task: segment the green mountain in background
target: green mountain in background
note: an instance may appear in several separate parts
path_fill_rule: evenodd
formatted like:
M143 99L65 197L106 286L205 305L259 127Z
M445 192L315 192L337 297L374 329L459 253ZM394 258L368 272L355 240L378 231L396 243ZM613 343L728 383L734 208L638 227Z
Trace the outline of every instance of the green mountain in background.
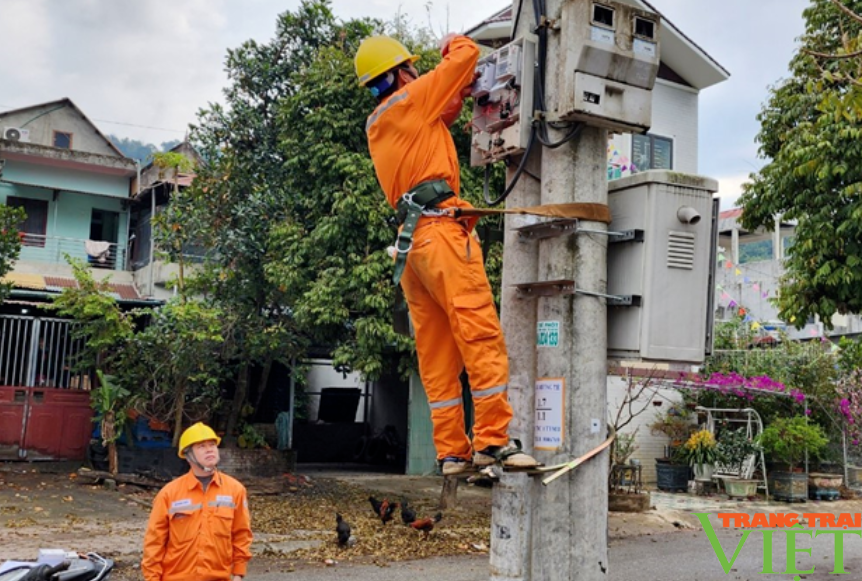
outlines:
M181 143L180 139L164 142L158 147L152 144L147 144L141 141L127 138L121 138L112 134L107 136L120 150L126 157L137 160L143 165L147 164L151 159L153 153L161 151L168 151L177 145Z

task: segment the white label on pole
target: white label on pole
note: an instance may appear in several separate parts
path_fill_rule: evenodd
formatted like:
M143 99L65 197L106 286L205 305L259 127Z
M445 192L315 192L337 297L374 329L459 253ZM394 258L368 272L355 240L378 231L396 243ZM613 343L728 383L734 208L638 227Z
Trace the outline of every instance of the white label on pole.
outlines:
M633 52L636 54L653 58L655 58L656 54L656 47L655 43L635 38L633 41Z
M564 435L564 407L565 395L564 378L540 378L536 380L535 399L535 421L534 448L541 450L556 450L562 447Z
M600 429L600 422L599 420L594 418L595 419L591 419L591 434L595 434L599 433Z
M595 42L599 42L609 44L615 44L615 35L614 31L601 27L595 26L591 26L591 40Z
M537 347L551 347L555 348L559 347L560 333L560 321L539 321L537 324Z

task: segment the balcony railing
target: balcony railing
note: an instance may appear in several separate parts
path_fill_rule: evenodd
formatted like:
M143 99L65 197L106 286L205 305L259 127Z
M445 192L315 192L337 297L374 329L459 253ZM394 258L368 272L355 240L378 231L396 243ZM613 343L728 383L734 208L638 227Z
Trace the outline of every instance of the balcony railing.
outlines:
M119 244L62 237L31 234L23 234L22 239L22 246L19 259L23 261L45 262L56 264L66 264L65 255L83 261L93 268L100 268L114 270L124 270L126 262L125 249L119 248Z

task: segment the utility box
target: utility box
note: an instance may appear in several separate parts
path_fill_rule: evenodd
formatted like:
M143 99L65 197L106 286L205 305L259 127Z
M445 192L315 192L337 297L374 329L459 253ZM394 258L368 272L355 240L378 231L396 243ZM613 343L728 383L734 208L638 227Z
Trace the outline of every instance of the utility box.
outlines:
M636 174L609 182L609 204L613 220L609 228L612 233L608 249L608 294L627 298L608 305L608 354L611 359L647 360L657 362L702 363L712 344L715 256L717 244L717 200L713 201L713 193L719 190L715 179L663 170L655 170ZM616 306L623 302L631 306Z
M577 121L619 132L646 132L651 125L652 91L659 68L660 49L659 42L660 18L657 14L614 1L577 0L564 3L560 21L560 33L563 45L570 55L564 61L575 64L574 71L564 71L566 88L559 97L549 114L565 121Z
M519 38L478 61L476 72L480 75L473 85L471 93L474 100L472 121L471 166L480 166L502 160L509 156L523 153L529 142L533 114L534 92L534 79L536 60L536 38L530 35Z

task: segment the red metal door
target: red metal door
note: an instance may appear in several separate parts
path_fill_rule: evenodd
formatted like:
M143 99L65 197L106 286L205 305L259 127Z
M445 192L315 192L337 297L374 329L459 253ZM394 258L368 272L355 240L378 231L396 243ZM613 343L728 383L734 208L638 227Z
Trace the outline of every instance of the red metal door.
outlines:
M82 349L81 341L73 336L71 322L61 319L0 315L0 459L61 459L84 460L93 428L88 377L73 370L75 355Z
M27 388L19 387L0 387L0 460L10 460L19 459L24 426L25 411L27 396Z
M90 395L88 391L47 388L31 388L29 395L28 416L26 420L23 449L28 460L39 459L61 459L84 460L86 456L86 451L93 429L93 412L90 406Z

